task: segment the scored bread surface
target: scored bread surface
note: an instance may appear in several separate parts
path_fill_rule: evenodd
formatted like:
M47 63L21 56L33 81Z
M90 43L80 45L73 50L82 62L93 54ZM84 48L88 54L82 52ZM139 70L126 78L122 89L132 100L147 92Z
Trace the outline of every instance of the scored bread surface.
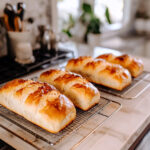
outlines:
M143 71L144 67L143 63L141 59L138 59L127 54L123 54L119 56L117 56L111 53L107 53L109 54L104 54L97 57L98 58L104 59L109 62L111 63L118 64L119 64L125 68L129 70L132 76L135 77L139 76Z
M61 130L75 119L76 115L76 111L74 106L72 102L65 96L62 94L54 87L45 83L36 82L31 80L17 79L14 80L7 83L2 87L0 89L0 104L14 112L22 116L31 122L45 129L50 132L55 133L59 132Z
M39 80L43 82L46 82L53 85L64 94L72 100L72 101L75 105L76 106L83 110L87 110L99 102L100 98L100 94L96 87L95 87L89 82L81 76L70 72L57 69L51 69L51 70L44 72L41 74Z
M131 76L128 70L123 68L122 66L116 64L112 64L108 62L107 62L103 59L93 59L92 57L88 56L81 56L81 57L74 59L69 60L66 66L66 70L81 74L84 77L91 82L109 87L117 90L121 90L123 89L130 84L132 80L131 77Z

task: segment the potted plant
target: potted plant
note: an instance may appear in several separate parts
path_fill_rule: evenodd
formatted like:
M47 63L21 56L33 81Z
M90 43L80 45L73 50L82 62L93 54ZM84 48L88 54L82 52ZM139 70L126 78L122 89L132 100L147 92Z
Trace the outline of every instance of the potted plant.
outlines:
M87 42L91 45L98 45L100 41L100 36L101 32L100 29L102 24L99 18L94 14L94 10L92 9L91 5L87 3L83 3L82 6L81 10L81 14L79 18L75 19L72 15L69 15L69 20L68 18L67 26L66 28L62 30L69 38L75 37L76 41L78 41L83 42L81 41ZM109 14L109 10L108 7L106 7L105 12L105 17L108 24L111 24L111 19ZM78 32L79 31L81 32Z
M80 18L81 21L87 28L85 36L85 41L89 43L91 45L98 45L100 41L100 37L101 31L100 29L102 24L99 18L94 14L94 10L92 9L91 5L87 3L83 3L82 8L82 14ZM106 7L105 12L105 17L108 24L111 24L112 23L108 7Z
M83 3L82 8L82 13L80 19L80 20L86 27L85 38L84 38L86 42L87 40L89 44L97 44L99 42L100 34L100 27L101 23L99 18L95 16L94 12L90 4L86 3Z
M96 17L92 17L87 27L87 34L86 32L87 36L87 39L89 44L92 45L98 45L100 40L100 32L101 34L100 29L100 24L101 26L100 20Z

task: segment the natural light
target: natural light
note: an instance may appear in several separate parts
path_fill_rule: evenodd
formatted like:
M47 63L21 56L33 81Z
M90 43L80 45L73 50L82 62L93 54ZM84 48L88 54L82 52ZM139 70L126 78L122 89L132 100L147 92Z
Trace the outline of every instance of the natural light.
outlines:
M122 21L123 15L124 0L95 0L94 7L94 11L96 15L100 18L101 22L106 23L106 19L104 13L105 15L105 8L108 7L109 9L110 14L112 22L113 23L120 23ZM80 0L58 0L57 6L58 10L58 27L59 31L61 31L63 26L64 26L65 22L67 22L70 13L73 17L77 18L79 14L79 10Z
M57 9L58 7L58 15L59 19L58 17L59 30L61 30L62 27L64 22L67 21L69 14L71 14L75 17L79 16L78 15L79 4L79 0L58 0Z
M122 21L123 16L123 12L124 0L95 0L94 9L96 15L100 18L103 23L107 22L106 21L104 15L106 6L107 7L109 8L111 18L113 23L117 23Z

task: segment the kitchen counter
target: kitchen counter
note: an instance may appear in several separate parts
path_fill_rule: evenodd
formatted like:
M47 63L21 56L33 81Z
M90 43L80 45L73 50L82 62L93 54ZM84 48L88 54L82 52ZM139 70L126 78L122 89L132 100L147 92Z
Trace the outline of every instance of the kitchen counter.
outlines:
M94 150L125 150L129 148L150 122L150 85L141 95L134 99L122 99L102 92L101 95L107 96L108 98L121 104L121 107L108 119L104 116L96 115L91 118L78 130L74 133L69 135L54 147L54 149L65 150L70 149L83 150L87 149ZM71 43L67 43L59 46L64 47L70 48L74 50L76 56L86 55L90 55L95 57L99 54L106 52L112 52L117 53L116 51L112 51L108 49L100 48L95 48L84 45L74 45ZM13 137L10 142L9 138L5 138L3 134L8 135L5 131L0 128L0 138L4 139L8 143L12 145L17 141L16 137L13 141ZM150 60L142 58L144 63L145 69L146 71L150 71ZM115 110L115 105L110 105L103 110L109 114L114 108ZM88 133L89 129L95 124L93 132ZM49 149L47 145L43 145L43 149ZM24 149L31 148L27 146L23 143ZM102 124L99 123L102 122Z
M73 149L81 150L82 149L87 149L94 150L98 149L113 150L121 150L128 149L138 137L150 122L150 86L149 88L137 98L129 100L125 99L123 99L111 96L109 97L115 101L119 102L122 106L119 111L114 114L113 114L111 118L107 120L99 127L89 136L81 142L81 143L74 146ZM102 48L93 48L95 49L83 46L85 45L79 45L78 48L80 49L78 53L78 54L83 55L87 54L90 55L94 56L94 57L100 53L104 53L100 51L104 49ZM150 60L143 58L142 58L144 65L146 71L150 71ZM110 50L105 49L105 52L110 51Z

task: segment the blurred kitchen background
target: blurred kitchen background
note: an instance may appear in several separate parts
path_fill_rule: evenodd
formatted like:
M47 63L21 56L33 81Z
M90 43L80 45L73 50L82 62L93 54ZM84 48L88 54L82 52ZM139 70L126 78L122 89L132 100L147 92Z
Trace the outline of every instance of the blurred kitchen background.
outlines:
M43 25L48 29L52 29L56 34L60 42L73 41L84 45L100 46L119 50L124 51L128 53L139 55L139 56L150 57L150 0L0 0L0 17L2 18L4 14L3 10L6 4L6 3L15 4L18 2L24 2L26 5L26 10L25 14L24 21L25 30L30 30L32 34L31 38L33 47L37 46L37 39L39 35L39 31L38 27ZM1 22L0 27L0 56L6 55L7 51L6 32Z

